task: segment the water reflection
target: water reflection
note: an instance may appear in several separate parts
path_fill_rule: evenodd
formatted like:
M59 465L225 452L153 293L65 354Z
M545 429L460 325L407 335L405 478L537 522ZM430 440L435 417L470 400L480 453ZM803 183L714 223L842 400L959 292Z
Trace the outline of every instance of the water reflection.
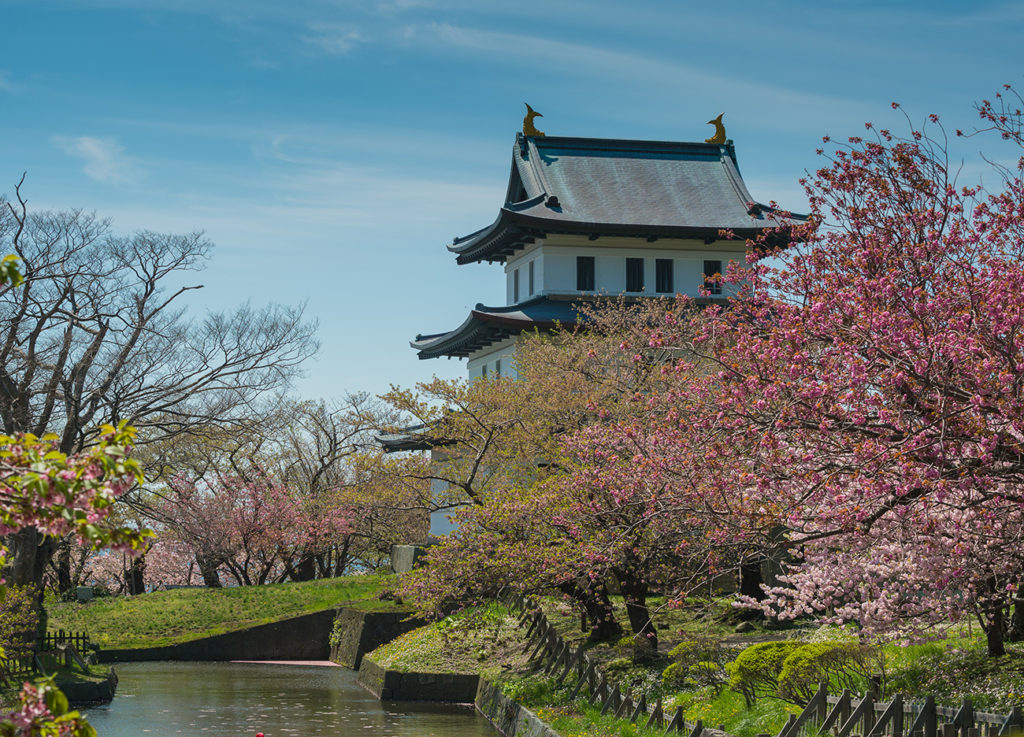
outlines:
M261 731L268 737L299 735L306 737L352 737L356 735L394 737L492 737L498 733L473 709L437 705L379 702L355 683L355 673L347 669L296 665L157 662L116 665L120 681L116 698L111 704L86 710L88 718L101 737L158 737L212 735L219 737L251 737Z

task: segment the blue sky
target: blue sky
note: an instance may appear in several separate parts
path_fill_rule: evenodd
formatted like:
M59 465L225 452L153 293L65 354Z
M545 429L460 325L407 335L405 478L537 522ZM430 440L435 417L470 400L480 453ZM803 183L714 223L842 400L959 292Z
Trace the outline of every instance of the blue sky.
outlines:
M469 0L305 1L157 0L0 0L0 191L8 191L27 170L26 192L34 207L82 207L112 218L119 230L205 231L218 246L191 303L197 312L251 302L307 303L307 315L320 321L321 352L297 387L302 396L325 397L465 373L464 361L419 361L406 343L418 332L439 332L457 326L476 303L502 304L504 292L500 266L457 266L444 245L491 222L502 202L515 131L521 126L524 100L544 114L539 127L552 135L703 141L713 131L704 122L724 111L728 134L736 143L740 168L754 196L800 210L805 202L796 179L815 165L821 135L857 135L867 119L898 129L902 119L888 105L897 99L916 122L936 111L950 131L974 125L973 103L1008 82L1024 88L1024 2L602 2L495 3ZM966 178L977 176L979 146L995 157L1012 155L976 139L957 143Z

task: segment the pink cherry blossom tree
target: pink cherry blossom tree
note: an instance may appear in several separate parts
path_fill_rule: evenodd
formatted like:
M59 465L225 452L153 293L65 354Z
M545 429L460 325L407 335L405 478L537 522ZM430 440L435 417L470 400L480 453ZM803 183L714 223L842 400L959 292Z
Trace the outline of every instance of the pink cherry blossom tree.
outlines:
M194 479L181 475L169 480L162 502L153 507L153 518L158 523L161 540L175 541L189 549L207 585L219 586L221 574L230 576L237 585L257 585L284 580L301 559L332 545L349 532L353 522L347 510L303 497L258 469L246 477L216 474L213 479Z
M974 611L987 635L990 654L1002 654L1007 609L1020 585L1021 493L1024 469L1024 354L1019 337L1024 326L1024 159L992 190L959 184L948 162L946 141L934 115L925 126L902 136L868 125L867 137L853 137L828 156L830 162L804 181L812 208L808 223L793 228L785 251L772 248L779 234L767 235L752 247L749 272L734 267L727 278L746 281L742 295L729 310L710 311L691 346L693 354L714 367L722 387L701 426L719 428L719 452L729 457L728 438L743 434L750 467L748 483L732 489L772 511L785 529L791 569L766 604L783 617L815 612L882 634L918 632L965 611ZM1019 143L1020 115L982 105L981 117Z

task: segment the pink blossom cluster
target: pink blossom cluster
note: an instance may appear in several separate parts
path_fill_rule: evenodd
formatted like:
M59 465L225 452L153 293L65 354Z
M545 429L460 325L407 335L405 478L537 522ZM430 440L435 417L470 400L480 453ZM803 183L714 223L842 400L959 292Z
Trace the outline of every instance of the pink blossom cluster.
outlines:
M38 737L45 734L54 737L95 737L95 730L75 711L67 711L67 699L50 683L45 682L38 684L25 683L19 696L18 708L0 717L0 734L11 737Z

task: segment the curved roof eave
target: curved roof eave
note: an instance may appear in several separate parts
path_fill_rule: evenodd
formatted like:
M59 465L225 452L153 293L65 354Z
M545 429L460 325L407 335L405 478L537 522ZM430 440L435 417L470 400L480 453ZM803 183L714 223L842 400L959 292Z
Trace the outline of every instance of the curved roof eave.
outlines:
M521 247L518 243L539 233L556 233L582 235L667 238L715 240L724 239L721 228L690 226L664 226L645 224L613 224L547 219L525 212L516 212L503 208L498 218L486 231L478 231L480 237L462 247L448 246L449 250L457 253L457 263L463 264L486 260L504 262L509 254L502 251L514 251ZM756 203L761 212L768 213L771 221L747 227L732 228L730 232L737 238L752 238L758 236L767 229L777 228L787 224L786 220L806 220L804 216L790 215L787 219L776 218L777 211L767 206Z
M489 307L478 303L460 326L449 332L426 336L419 336L409 344L418 351L420 360L443 356L456 357L466 357L479 348L531 329L552 330L558 326L575 324L578 314L569 302L554 301L544 297L538 297L519 304L502 307ZM534 310L540 314L530 316L526 310Z

